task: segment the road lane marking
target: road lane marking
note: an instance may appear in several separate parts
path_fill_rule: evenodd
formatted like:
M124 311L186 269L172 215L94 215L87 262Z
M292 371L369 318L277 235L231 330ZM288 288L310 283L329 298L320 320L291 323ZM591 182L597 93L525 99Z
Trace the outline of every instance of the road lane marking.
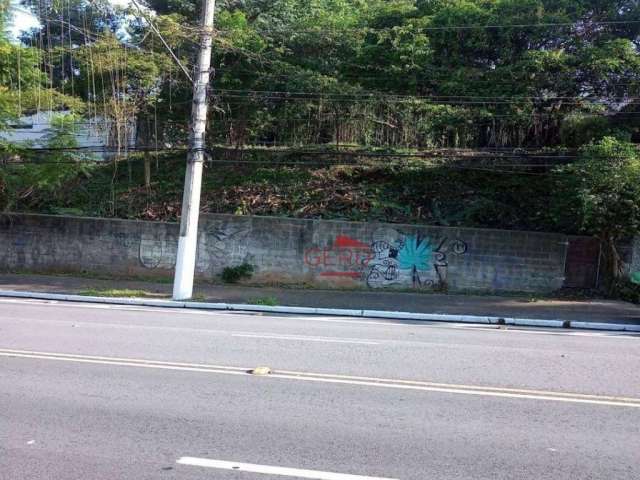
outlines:
M484 331L489 332L521 333L526 334L565 336L588 337L635 339L640 338L639 334L635 332L587 332L565 331L532 330L525 327L511 326L490 326L478 325L476 326L460 324L451 324L448 328L459 330L464 330L480 332Z
M249 370L249 368L241 367L224 366L208 364L178 362L158 361L143 359L136 359L124 357L114 357L96 356L77 354L72 354L45 352L24 350L6 349L0 348L0 356L24 358L41 358L59 360L82 361L97 363L106 362L116 364L125 364L135 366L164 366L180 368L193 368L206 371L211 370L223 370L236 371L239 373L243 373Z
M472 385L438 383L425 381L403 380L332 374L292 371L275 369L269 376L259 378L304 381L395 389L494 397L537 400L636 408L640 408L640 398L611 396L565 392L508 388ZM137 359L28 351L7 349L0 349L0 357L61 361L81 363L169 370L234 375L250 376L251 368L214 365L172 362Z
M106 304L92 303L78 303L70 301L44 300L17 300L0 298L0 302L20 304L40 307L79 308L102 310L113 310L130 312L163 313L167 314L176 312L183 314L209 316L221 315L227 317L240 317L255 316L256 314L251 312L220 310L211 310L193 309L181 307L156 307L129 305Z
M102 321L78 321L63 319L26 319L30 323L53 324L69 325L75 327L93 328L102 327L121 329L171 330L203 334L241 336L262 335L258 332L248 332L207 328L203 327L199 328L159 324L153 325L146 324L110 323ZM419 325L425 327L461 330L467 330L477 332L501 332L546 335L617 338L629 340L640 340L640 335L636 333L623 332L609 333L565 332L535 331L504 327L475 327L457 324L445 325L429 325ZM420 345L432 345L433 343L415 339L398 339L388 338L383 343L408 343ZM344 338L340 343L358 342L366 344L380 344L381 342L375 339L360 339ZM291 337L296 339L311 338L320 338L329 340L340 339L336 337L316 337L289 335L279 335L283 337ZM377 322L362 322L343 320L334 321L326 320L335 323L359 323L381 325L385 325ZM0 320L5 319L18 322L25 322L23 318L16 316L8 317L0 313ZM325 321L325 319L310 318L306 321ZM398 326L410 327L414 325L391 325ZM265 335L280 336L265 332Z
M268 334L268 335L244 333L235 333L231 335L234 337L264 339L286 340L301 341L305 341L331 343L351 344L370 345L378 345L381 343L367 340L351 339L344 339L324 337L303 336L291 335L274 335Z
M321 471L262 465L210 459L190 457L181 457L176 463L184 465L201 467L254 473L320 480L398 480L396 479L388 478L336 473Z
M368 320L357 320L349 318L314 316L301 316L294 314L277 314L267 315L263 312L260 316L282 320L294 320L312 322L364 325L410 328L415 327L426 328L465 330L481 332L503 332L545 335L593 337L615 339L640 339L637 332L566 332L542 330L538 327L532 328L508 326L504 327L479 325L475 326L464 323L454 323L423 320L406 320L388 319L384 321ZM160 307L149 307L129 305L78 303L53 300L21 299L0 298L0 302L20 304L34 306L49 306L63 308L69 307L102 310L113 310L129 312L162 313L166 314L173 313L214 317L218 316L225 320L234 320L239 317L243 318L254 317L257 313L251 312L216 310L209 311L174 307L169 309Z

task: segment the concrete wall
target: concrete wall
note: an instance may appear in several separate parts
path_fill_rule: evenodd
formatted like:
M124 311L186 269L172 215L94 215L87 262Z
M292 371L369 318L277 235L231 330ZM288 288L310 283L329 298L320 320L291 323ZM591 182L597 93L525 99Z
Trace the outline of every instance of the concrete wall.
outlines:
M204 278L213 278L225 268L246 262L255 266L254 282L301 283L330 287L353 286L376 288L431 289L444 284L451 290L548 292L563 286L568 238L563 235L508 231L292 219L222 215L202 217L198 250L197 275ZM168 223L34 215L11 215L0 219L0 269L37 271L92 272L128 275L170 275L175 264L178 224Z

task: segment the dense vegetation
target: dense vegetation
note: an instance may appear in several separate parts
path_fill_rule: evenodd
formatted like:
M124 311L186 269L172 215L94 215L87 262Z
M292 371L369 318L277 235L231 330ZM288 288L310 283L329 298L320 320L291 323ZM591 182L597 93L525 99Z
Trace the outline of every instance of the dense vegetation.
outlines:
M597 234L608 247L612 273L619 268L614 242L640 231L640 172L636 143L640 138L640 4L634 0L223 0L217 4L209 133L210 150L203 193L203 211L392 221ZM49 137L48 151L4 144L6 166L0 169L0 207L8 209L173 220L178 215L192 87L172 54L191 72L198 41L198 2L191 0L148 0L146 14L102 1L22 0L25 7L39 12L41 28L23 34L21 46L0 34L0 129L18 115L48 109L68 109L77 115L58 122ZM73 126L97 116L112 119L114 161L95 165L88 153L74 149ZM126 145L127 127L136 119L137 148ZM151 20L172 50L171 54L150 28Z
M218 2L215 43L210 142L238 146L261 144L282 146L326 144L392 148L578 147L594 138L617 134L628 138L638 131L638 115L640 6L636 0L229 0ZM104 0L68 2L24 0L25 4L38 6L43 28L23 35L25 57L41 58L45 84L57 92L84 100L87 111L105 113L119 119L137 116L144 144L184 144L190 107L190 83L138 10L120 10ZM197 2L190 0L148 0L157 14L153 21L184 66L192 68L198 37ZM5 57L9 67L16 64L15 58Z

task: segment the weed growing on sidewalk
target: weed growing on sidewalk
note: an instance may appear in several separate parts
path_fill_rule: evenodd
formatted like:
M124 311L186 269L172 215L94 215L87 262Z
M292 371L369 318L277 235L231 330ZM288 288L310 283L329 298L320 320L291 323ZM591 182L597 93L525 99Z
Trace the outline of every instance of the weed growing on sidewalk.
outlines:
M254 299L249 300L249 304L255 305L268 306L278 306L279 302L277 298L272 296L268 296L270 297L262 297Z
M119 289L86 289L78 293L85 296L104 297L134 298L168 298L168 295L158 294L151 293L143 290Z

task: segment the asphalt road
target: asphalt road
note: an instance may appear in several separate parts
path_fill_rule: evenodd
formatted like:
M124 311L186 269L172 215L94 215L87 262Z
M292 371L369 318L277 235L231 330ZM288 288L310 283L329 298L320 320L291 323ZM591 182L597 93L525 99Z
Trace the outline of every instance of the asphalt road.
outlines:
M533 330L323 317L291 317L44 302L0 299L0 478L4 480L49 479L233 479L308 478L332 480L399 479L640 479L640 335ZM246 373L257 366L270 366L272 374L260 377Z

